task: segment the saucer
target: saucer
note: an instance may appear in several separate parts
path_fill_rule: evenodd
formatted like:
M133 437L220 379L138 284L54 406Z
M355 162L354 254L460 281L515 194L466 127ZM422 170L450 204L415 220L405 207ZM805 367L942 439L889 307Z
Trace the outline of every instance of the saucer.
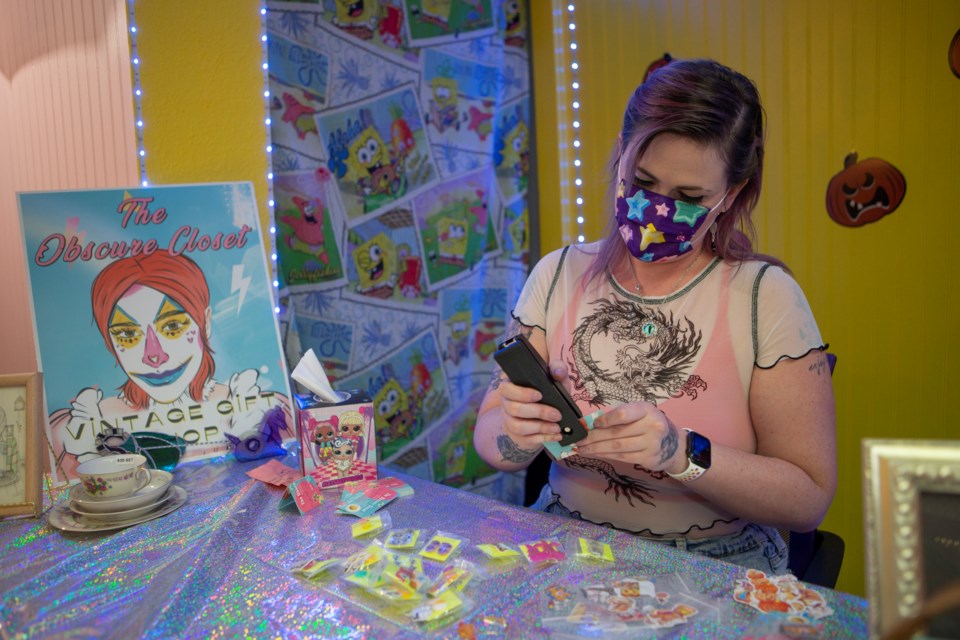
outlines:
M130 495L111 499L100 498L94 499L90 497L82 484L74 485L69 492L69 498L81 509L86 512L105 513L111 513L133 509L155 503L160 499L171 485L173 477L171 473L162 470L150 469L150 481L142 488Z
M49 512L49 524L55 528L65 531L90 533L95 532L108 531L125 528L164 516L176 510L185 504L187 500L187 491L175 485L170 488L173 498L167 501L158 509L150 512L139 517L119 522L106 522L94 520L75 513L65 504L58 505Z
M175 485L172 485L170 489L155 502L151 502L145 505L138 507L121 511L99 513L83 509L83 507L74 502L70 502L69 509L74 513L87 519L103 522L122 522L126 520L132 520L144 515L166 503L172 499L178 494L174 491Z

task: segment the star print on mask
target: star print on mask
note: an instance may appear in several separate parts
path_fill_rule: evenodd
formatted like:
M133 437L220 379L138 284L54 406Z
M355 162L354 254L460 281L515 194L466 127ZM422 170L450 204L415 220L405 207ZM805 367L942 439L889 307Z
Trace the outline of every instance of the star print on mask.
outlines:
M632 220L639 222L643 222L643 212L651 202L645 198L642 192L638 192L634 197L627 199L629 206L629 210L627 217Z
M663 233L657 230L653 223L650 223L640 229L641 235L640 250L644 252L650 244L661 243L665 242Z

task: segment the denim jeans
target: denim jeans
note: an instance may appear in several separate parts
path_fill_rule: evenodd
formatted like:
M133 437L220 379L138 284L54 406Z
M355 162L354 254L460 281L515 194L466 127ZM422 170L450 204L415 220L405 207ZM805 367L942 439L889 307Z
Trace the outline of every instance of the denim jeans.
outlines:
M672 539L659 539L643 537L643 539L729 562L747 568L759 569L769 575L780 575L788 572L788 548L777 529L749 523L739 532L727 535L697 539L690 539L681 537ZM551 491L550 485L545 485L538 499L530 508L548 513L578 519L582 519L561 504L559 496Z

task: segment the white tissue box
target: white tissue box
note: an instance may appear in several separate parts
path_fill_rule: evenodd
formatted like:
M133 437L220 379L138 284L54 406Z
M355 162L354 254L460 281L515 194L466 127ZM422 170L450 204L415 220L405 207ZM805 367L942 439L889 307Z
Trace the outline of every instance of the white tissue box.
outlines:
M338 489L348 482L377 479L377 466L376 443L372 402L364 390L350 390L339 392L349 397L337 403L326 402L313 395L294 395L298 411L298 436L301 447L301 470L304 475L310 474L321 489Z

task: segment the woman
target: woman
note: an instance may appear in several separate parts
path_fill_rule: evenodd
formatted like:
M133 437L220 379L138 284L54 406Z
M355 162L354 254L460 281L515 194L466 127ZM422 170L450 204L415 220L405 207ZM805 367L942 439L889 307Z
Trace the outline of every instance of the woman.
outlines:
M627 106L614 160L610 232L604 241L555 251L537 263L514 309L514 332L525 333L585 414L599 413L587 438L576 444L573 455L552 463L549 483L533 507L620 529L770 573L785 572L788 552L775 528L807 531L819 525L832 499L836 483L835 420L830 373L819 332L803 293L778 260L753 253L751 215L760 193L764 139L762 109L756 87L742 75L710 60L676 61L652 74L634 93ZM483 400L475 434L476 449L487 462L507 472L525 468L547 442L559 442L558 411L539 402L539 391L514 385L499 370Z
M69 410L63 408L51 415L59 466L70 476L76 464L99 455L97 437L112 433L158 433L176 437L187 444L188 458L225 452L230 448L224 433L242 434L257 429L269 408L288 405L284 395L261 391L255 368L233 373L225 385L214 380L215 362L210 342L211 330L210 290L202 269L188 257L159 250L151 254L124 258L107 265L97 276L91 288L92 315L107 349L128 377L117 395L104 397L103 391L93 386L81 390Z

